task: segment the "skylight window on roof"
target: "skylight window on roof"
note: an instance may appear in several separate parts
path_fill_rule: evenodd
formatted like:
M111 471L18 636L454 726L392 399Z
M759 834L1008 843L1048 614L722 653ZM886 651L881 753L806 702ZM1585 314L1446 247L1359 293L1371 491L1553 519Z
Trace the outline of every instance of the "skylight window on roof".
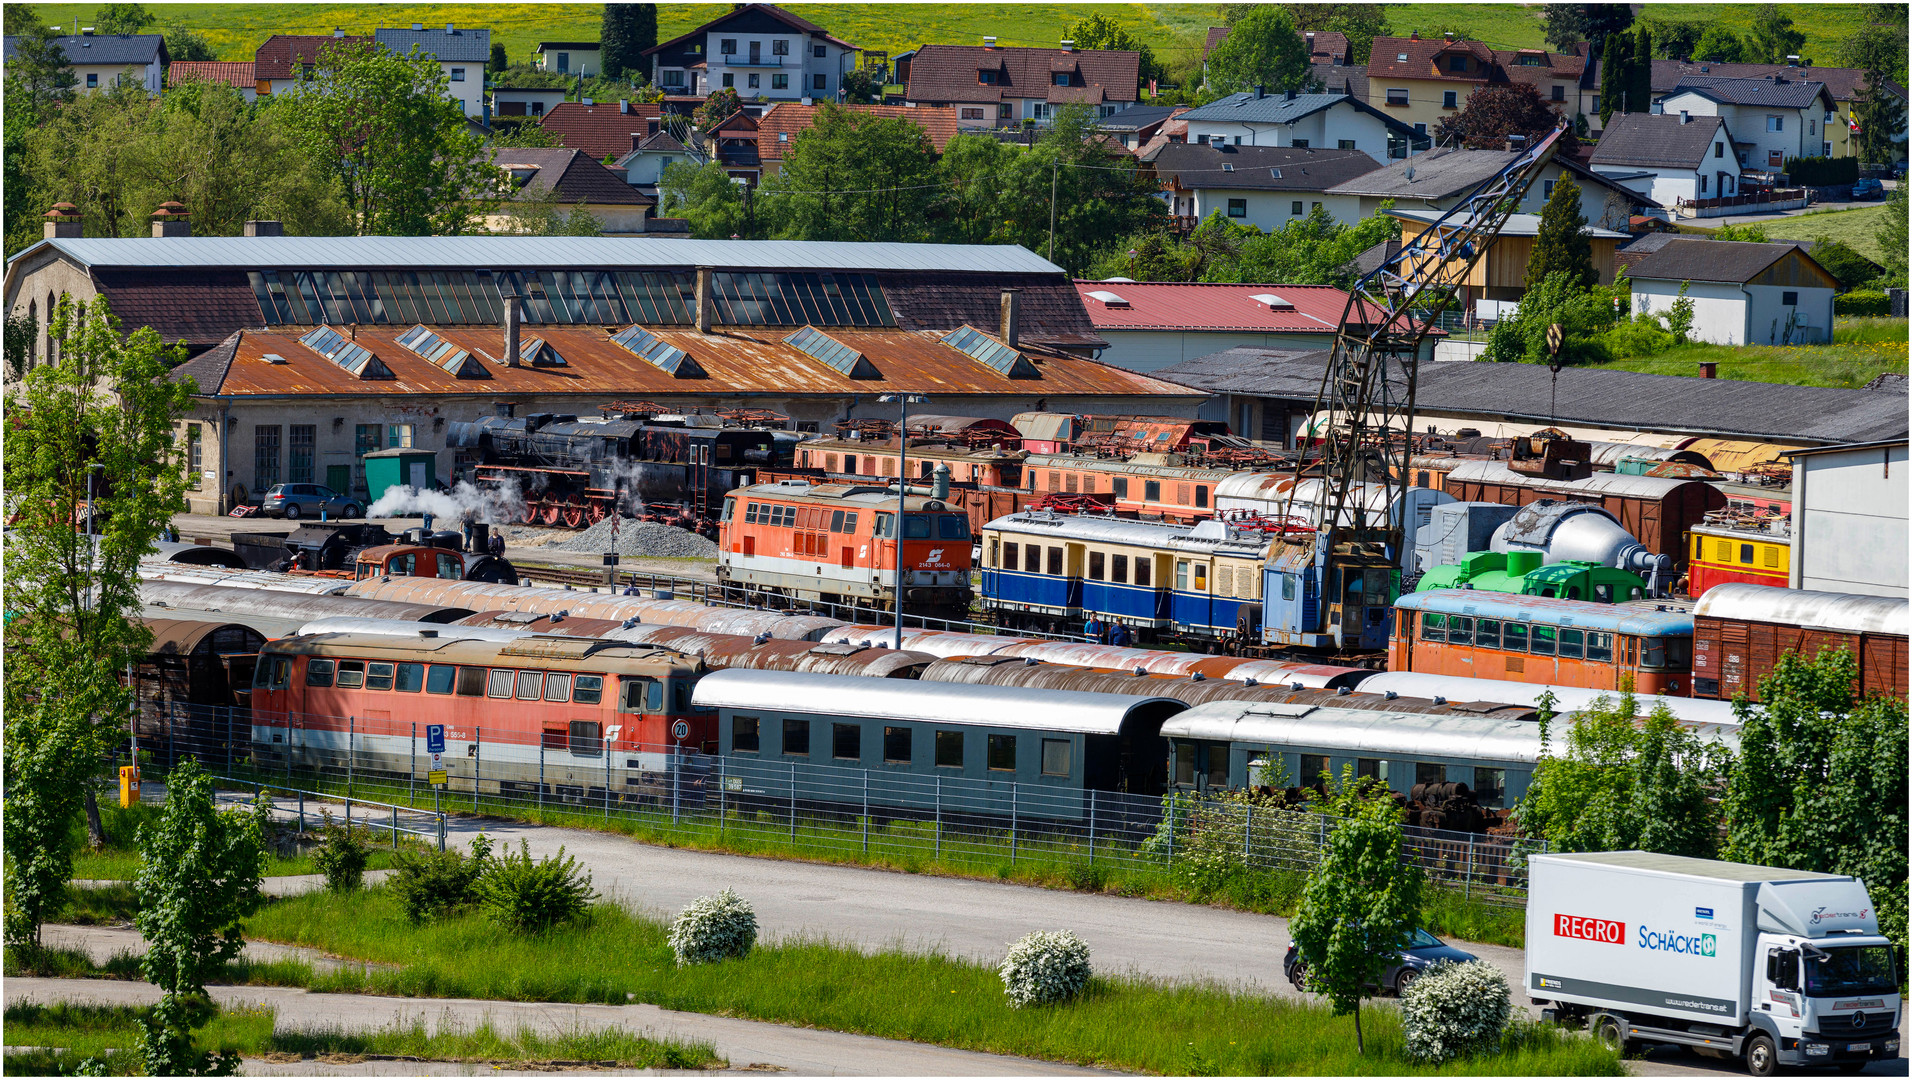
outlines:
M966 325L959 329L945 334L942 340L1008 378L1040 378L1040 372L1020 352L970 326Z
M1281 311L1294 311L1294 304L1279 295L1267 293L1251 295L1251 301L1270 310Z
M521 347L520 355L522 360L534 366L568 366L568 362L560 355L550 343L541 338L533 338Z
M344 370L362 379L389 379L395 377L391 370L370 351L343 336L329 326L322 324L300 338L301 344L318 353Z
M1127 308L1131 307L1130 301L1116 293L1104 290L1092 290L1087 295L1101 303L1106 307L1115 308Z
M785 337L784 342L804 352L853 379L881 378L880 372L858 351L811 326L807 325Z
M487 378L490 373L479 360L422 325L415 325L397 338L398 344L422 358L459 378Z
M632 325L612 337L612 341L675 378L704 378L707 374L688 354L651 334L640 325Z

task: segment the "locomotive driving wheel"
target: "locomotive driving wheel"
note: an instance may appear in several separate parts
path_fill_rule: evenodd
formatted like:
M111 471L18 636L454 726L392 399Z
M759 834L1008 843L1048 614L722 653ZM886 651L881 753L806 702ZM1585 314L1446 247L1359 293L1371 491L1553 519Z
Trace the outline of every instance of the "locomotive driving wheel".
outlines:
M579 528L585 519L586 511L586 506L581 497L574 496L560 507L563 524L570 528Z
M592 524L596 524L608 516L608 503L602 500L592 500L587 504L586 513L587 520Z
M559 500L554 498L541 501L539 505L539 518L541 523L547 526L557 526L562 516L563 503Z
M520 523L527 525L537 525L539 520L539 513L538 504L535 500L525 499L523 503L523 508L519 516Z

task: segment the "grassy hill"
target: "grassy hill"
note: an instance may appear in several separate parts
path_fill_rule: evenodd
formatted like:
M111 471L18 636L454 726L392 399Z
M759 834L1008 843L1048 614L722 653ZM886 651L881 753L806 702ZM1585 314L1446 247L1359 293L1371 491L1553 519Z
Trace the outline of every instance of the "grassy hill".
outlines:
M1220 21L1216 4L1026 4L1000 3L820 4L793 3L787 9L860 46L896 52L929 42L976 43L992 34L1004 45L1054 45L1077 18L1096 10L1129 26L1170 62L1198 53L1206 28ZM161 26L183 25L205 34L223 59L246 60L271 33L330 33L336 26L360 34L385 26L454 24L490 28L514 61L529 58L538 40L596 40L602 8L600 4L461 4L345 3L227 4L152 4ZM1463 31L1498 48L1543 45L1539 4L1440 4L1391 4L1389 21L1395 33ZM1865 4L1781 4L1807 36L1806 54L1821 64L1835 63L1835 45L1865 20ZM1704 20L1744 32L1752 23L1756 4L1647 4L1644 18ZM680 35L728 9L726 4L659 4L660 40ZM96 4L44 4L39 7L49 22L91 24Z

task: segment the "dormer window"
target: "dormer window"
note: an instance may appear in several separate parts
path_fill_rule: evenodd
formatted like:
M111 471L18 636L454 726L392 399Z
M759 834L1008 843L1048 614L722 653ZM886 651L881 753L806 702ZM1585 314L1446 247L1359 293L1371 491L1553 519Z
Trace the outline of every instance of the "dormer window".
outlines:
M1516 62L1520 66L1544 66L1544 56L1537 54L1521 54Z
M1061 86L1067 86L1071 85L1069 72L1058 72L1053 74L1053 79L1054 85Z
M979 70L978 77L979 83L985 85L997 85L999 72L995 70Z
M1467 71L1467 58L1463 55L1456 55L1450 58L1450 71L1457 73L1463 73Z

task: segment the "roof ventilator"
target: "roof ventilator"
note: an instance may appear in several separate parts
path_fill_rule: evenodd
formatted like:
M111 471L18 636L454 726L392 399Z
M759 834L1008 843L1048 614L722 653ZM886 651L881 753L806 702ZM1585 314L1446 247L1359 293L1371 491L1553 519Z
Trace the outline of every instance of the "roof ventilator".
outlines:
M943 335L944 342L1008 378L1040 378L1040 372L1023 354L969 325Z
M415 325L397 338L397 344L459 378L489 378L489 372L479 360L422 325Z
M343 336L328 325L322 324L300 338L300 343L360 379L390 379L395 377L392 371L370 351Z
M686 352L658 338L638 325L632 325L610 338L613 342L675 378L704 378L707 374Z
M568 362L559 354L551 344L541 338L534 338L523 345L521 353L522 360L534 366L551 367L568 366Z
M853 379L874 379L882 377L880 372L863 354L812 326L807 325L784 337L783 341Z

